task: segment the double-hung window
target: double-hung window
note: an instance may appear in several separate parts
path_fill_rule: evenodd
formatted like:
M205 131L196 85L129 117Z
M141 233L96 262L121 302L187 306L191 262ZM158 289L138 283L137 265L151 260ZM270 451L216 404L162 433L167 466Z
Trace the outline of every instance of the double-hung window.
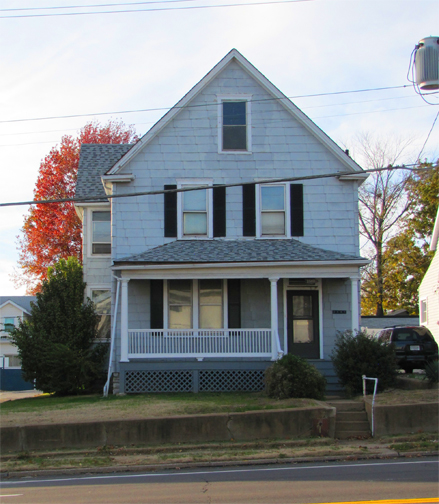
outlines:
M247 95L232 95L230 96L218 96L218 151L225 153L251 153L251 96Z
M260 188L260 232L262 236L285 235L286 225L286 202L285 185L262 185Z
M177 236L179 239L186 238L192 239L213 237L213 212L212 179L181 179L177 180L177 185L178 189L194 188L193 190L177 192Z
M106 339L110 339L111 325L111 291L107 289L93 289L91 292L92 301L94 302L99 319L97 328L98 338Z
M92 255L104 255L111 254L111 211L92 211Z
M195 190L182 193L183 205L183 235L186 236L191 235L206 236L208 233L208 223L207 190L205 189Z
M223 311L223 281L215 279L205 279L201 280L169 280L167 292L168 306L168 329L190 329L194 328L205 329L214 329L224 327Z

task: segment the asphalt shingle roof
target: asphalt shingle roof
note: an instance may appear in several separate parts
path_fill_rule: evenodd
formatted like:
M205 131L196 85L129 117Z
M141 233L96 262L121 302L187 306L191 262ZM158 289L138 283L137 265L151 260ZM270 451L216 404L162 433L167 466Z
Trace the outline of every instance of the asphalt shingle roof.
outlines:
M365 260L359 256L353 256L331 251L325 250L302 243L294 239L270 239L258 240L187 240L175 241L146 251L140 254L134 255L116 260L114 264L129 263L207 263L242 262L270 262L293 261L344 261Z
M101 180L101 176L105 174L119 159L129 151L134 144L84 144L81 146L75 198L87 198L96 196L105 198L106 196Z
M31 311L31 308L30 303L36 301L36 296L0 296L0 306L9 301L11 301L23 308L29 312Z

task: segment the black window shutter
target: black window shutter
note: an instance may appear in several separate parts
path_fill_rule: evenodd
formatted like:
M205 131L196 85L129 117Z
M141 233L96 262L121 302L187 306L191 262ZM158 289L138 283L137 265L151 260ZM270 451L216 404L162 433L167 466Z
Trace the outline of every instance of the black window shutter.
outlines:
M150 329L163 329L163 280L150 280Z
M226 237L226 187L217 187L213 186L213 237Z
M241 328L241 283L240 279L229 279L227 287L228 301L228 329L237 328Z
M177 237L177 192L173 193L164 193L164 237ZM166 190L177 189L177 185L165 185L164 188Z
M290 189L290 198L291 220L291 236L304 236L304 226L303 203L303 184L291 184Z
M243 194L243 236L256 236L256 220L255 197L255 184L251 184L242 186Z

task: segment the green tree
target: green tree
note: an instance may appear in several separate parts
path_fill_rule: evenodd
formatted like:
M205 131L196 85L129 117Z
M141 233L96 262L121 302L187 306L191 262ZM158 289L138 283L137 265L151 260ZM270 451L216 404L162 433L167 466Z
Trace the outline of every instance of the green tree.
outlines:
M12 341L18 348L22 364L22 371L25 381L35 381L36 389L46 392L64 395L76 394L90 391L104 379L104 366L108 345L104 343L94 343L97 333L98 316L90 299L84 300L85 283L82 278L82 268L77 258L71 257L66 260L62 259L54 266L49 268L47 280L43 281L41 291L37 295L36 303L32 303L30 320L21 322L18 328L14 329L11 336Z
M425 162L419 164L419 168L426 170L413 172L405 181L403 199L409 203L406 213L400 218L398 225L399 232L393 236L382 242L381 265L379 276L375 262L364 269L362 285L362 315L377 315L377 300L381 298L383 314L390 310L399 309L406 309L409 313L414 315L418 313L418 289L424 275L428 268L432 258L429 246L439 202L439 160L436 164Z
M419 167L428 170L414 172L407 181L407 188L408 199L411 203L409 210L402 220L402 229L400 233L388 241L384 253L384 276L386 309L391 310L400 308L405 309L412 315L418 314L418 288L431 262L433 255L429 248L439 203L439 161L435 165L428 163L421 163Z

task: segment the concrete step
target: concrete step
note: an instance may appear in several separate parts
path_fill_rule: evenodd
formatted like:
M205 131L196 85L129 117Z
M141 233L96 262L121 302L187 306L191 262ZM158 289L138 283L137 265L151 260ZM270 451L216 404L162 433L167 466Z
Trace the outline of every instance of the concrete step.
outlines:
M361 431L350 430L350 431L336 432L335 434L335 438L339 439L360 438L369 438L372 436L371 435L370 431L365 431L361 430Z
M363 402L348 400L339 400L335 401L329 401L328 404L336 408L337 412L344 411L364 411L365 407Z
M345 422L366 421L367 421L367 415L365 411L341 411L337 410L336 417L338 423L340 421Z
M362 431L369 432L370 430L369 422L367 420L365 421L353 421L355 422L349 421L339 421L337 418L336 423L336 433L338 432L355 431Z

